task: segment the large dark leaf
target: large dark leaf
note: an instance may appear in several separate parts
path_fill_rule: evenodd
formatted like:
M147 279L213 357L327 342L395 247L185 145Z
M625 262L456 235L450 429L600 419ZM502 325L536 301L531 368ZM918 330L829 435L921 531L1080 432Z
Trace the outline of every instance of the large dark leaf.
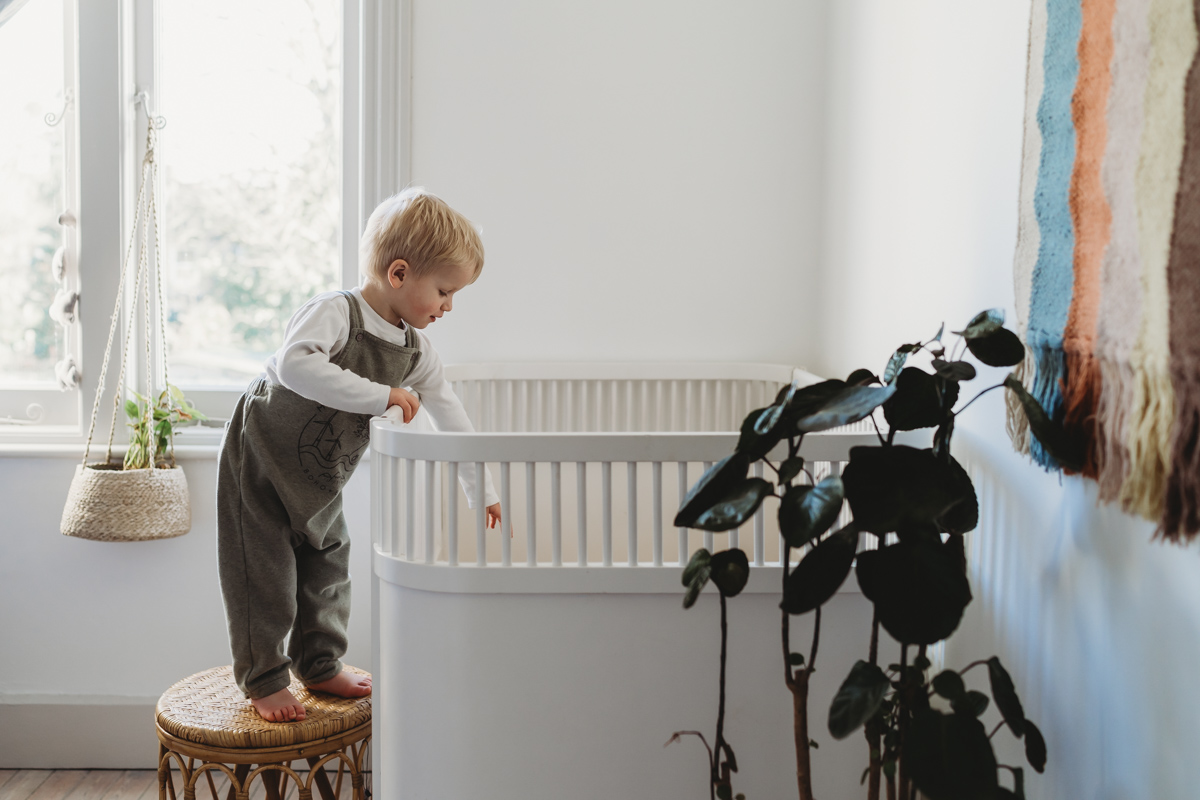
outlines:
M701 514L690 527L717 532L726 531L740 526L754 514L765 497L773 493L773 484L761 478L747 478L734 486L708 509Z
M683 572L681 581L687 589L683 602L683 608L690 608L695 602L711 575L711 555L707 549L702 548L695 552Z
M776 397L776 404L785 404L785 424L793 428L796 420L815 412L821 408L846 388L846 383L840 380L832 379L805 386L791 393L791 387L783 387Z
M997 657L993 656L987 663L992 694L994 700L1006 723L1015 736L1020 737L1024 735L1026 721L1022 705L1017 695L1012 679Z
M848 575L854 559L857 546L857 530L852 524L831 535L811 550L788 576L784 588L784 596L781 606L788 614L802 614L815 609L833 597Z
M906 760L914 783L929 800L992 800L998 787L996 759L983 724L973 716L958 714L945 715L934 709L926 709L914 715L905 744Z
M889 447L855 447L850 449L850 461L842 475L846 499L860 528L873 533L880 534L936 522L955 504L962 500L962 489L951 466L935 457L931 451L898 445Z
M948 380L957 381L973 380L977 374L975 367L967 361L961 361L948 362L941 359L934 359L932 365L938 375Z
M956 334L960 335L969 340L988 336L1002 328L1005 317L1003 309L988 309L975 316L962 331L952 331Z
M956 459L950 457L949 466L952 473L951 488L958 500L939 516L936 521L940 531L956 534L963 534L975 529L978 523L979 513L978 499L968 473Z
M861 385L865 385L879 382L879 378L869 370L861 368L852 372L845 381L848 386Z
M684 569L681 576L681 582L685 587L691 584L702 571L710 566L711 562L711 554L706 548L701 548L694 552Z
M750 460L742 453L735 452L709 469L692 488L685 498L674 520L675 527L691 527L702 514L715 504L734 487L742 483L748 472Z
M710 578L724 597L733 597L740 593L747 583L749 575L749 564L747 556L742 550L734 548L716 553L712 555L710 565L711 572Z
M780 465L778 473L778 480L781 485L785 484L789 482L799 475L804 468L805 460L803 457L797 455L787 459Z
M1024 360L1025 350L1024 345L1016 335L1007 329L1001 328L987 335L966 340L967 346L971 353L982 362L990 366L1001 367L1014 366Z
M785 435L784 427L779 424L783 414L784 407L779 404L751 411L744 420L741 427L739 439L735 448L736 452L741 453L751 462L765 456Z
M814 486L797 486L789 488L782 500L778 515L781 533L790 546L798 548L826 532L836 521L843 504L844 490L841 477L830 475Z
M1039 774L1044 772L1047 755L1046 745L1039 728L1031 721L1026 719L1024 740L1027 760Z
M953 670L944 670L932 679L931 686L938 695L949 700L954 700L966 693L964 681L959 673Z
M908 367L901 372L895 382L896 392L883 406L884 415L890 428L901 430L912 430L938 426L946 418L946 412L954 406L959 396L959 386L957 382L943 379L914 367Z
M818 432L853 423L867 417L872 411L890 398L896 391L895 386L875 386L864 385L846 387L819 409L799 419L795 427L802 432Z
M989 704L989 700L987 696L981 692L972 690L966 692L959 697L952 701L951 705L955 713L968 715L974 717L979 717L985 712Z
M878 666L858 659L832 701L829 713L828 726L831 735L836 739L844 739L860 727L877 712L891 684L887 676Z
M933 644L948 637L958 626L965 608L971 599L970 587L954 547L925 541L902 541L880 549L860 553L857 562L857 580L865 596L873 602L882 626L897 641L913 644Z
M1071 471L1079 471L1083 463L1083 453L1078 444L1070 439L1062 426L1052 420L1035 398L1031 396L1024 385L1011 373L1004 381L1004 385L1016 394L1028 419L1031 431L1048 454L1062 467Z

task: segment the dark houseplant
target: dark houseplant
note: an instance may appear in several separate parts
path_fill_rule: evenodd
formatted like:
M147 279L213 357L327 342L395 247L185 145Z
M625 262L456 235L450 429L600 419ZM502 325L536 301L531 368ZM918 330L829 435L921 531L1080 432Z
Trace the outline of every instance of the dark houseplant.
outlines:
M1018 396L1036 438L1064 467L1079 464L1079 450L1012 375L956 408L962 384L977 378L977 369L965 356L992 367L1013 367L1025 357L1024 344L1003 325L1003 313L994 309L977 315L958 335L959 341L948 354L941 331L929 341L903 345L894 352L881 376L860 368L845 379L784 388L771 406L748 414L733 454L709 469L687 494L674 524L721 533L742 525L768 497L776 500L783 543L781 638L785 683L792 698L798 793L801 800L812 800L811 741L809 734L808 689L818 651L821 609L854 569L862 592L874 605L867 658L853 665L829 709L828 728L836 739L864 730L869 761L863 775L868 799L913 800L918 790L931 800L1024 797L1022 767L998 765L989 739L1003 727L1024 740L1028 761L1039 773L1045 767L1045 744L1037 727L1026 718L1007 671L996 657L930 676L926 649L954 633L971 598L962 535L977 526L979 504L969 475L949 451L957 415L985 392L1006 386ZM701 548L683 571L684 607L689 608L710 580L720 593L721 659L716 737L711 747L698 731L676 732L700 736L709 752L710 795L731 800L737 760L724 736L726 603L746 586L750 563L738 548L713 553ZM871 418L878 408L887 422L886 436L876 422L879 446L853 448L843 474L816 481L800 453L804 436ZM1004 719L989 735L978 718L990 703L987 694L967 688L963 676L978 666L986 666L992 697ZM815 615L809 657L792 651L788 632L791 615ZM884 668L878 663L880 628L900 644L901 660ZM922 449L894 442L898 431L933 429L931 447ZM770 467L776 481L748 477L750 464L760 459ZM848 502L853 520L836 531L830 531ZM876 538L877 548L857 552L861 534ZM927 354L930 369L907 365L910 357ZM807 550L794 568L790 566L792 549Z

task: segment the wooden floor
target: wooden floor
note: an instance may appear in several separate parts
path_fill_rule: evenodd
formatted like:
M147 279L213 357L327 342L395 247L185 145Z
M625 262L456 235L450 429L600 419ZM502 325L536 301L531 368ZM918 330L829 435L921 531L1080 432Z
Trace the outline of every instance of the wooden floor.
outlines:
M159 796L155 770L0 770L0 800L156 800ZM253 800L265 800L265 789L261 781L256 780L250 795ZM222 774L214 783L220 800L224 800L228 783ZM197 797L208 800L211 791L203 778L197 788ZM351 798L350 786L348 778L344 782L339 798ZM295 785L288 782L286 799L298 797ZM183 794L176 773L176 796L182 800ZM369 775L364 775L369 785Z

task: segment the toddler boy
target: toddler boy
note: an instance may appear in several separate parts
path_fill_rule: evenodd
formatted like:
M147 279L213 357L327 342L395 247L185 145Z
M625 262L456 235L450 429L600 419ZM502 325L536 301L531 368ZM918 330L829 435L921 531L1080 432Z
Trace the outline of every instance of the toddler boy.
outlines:
M483 247L474 226L440 199L414 187L384 201L369 218L360 244L360 266L365 278L360 289L320 294L298 310L288 323L283 344L239 401L224 436L218 471L218 565L237 682L264 720L279 722L305 719L305 709L289 690L289 666L309 689L351 698L371 693L371 681L342 670L350 605L349 537L340 492L368 446L370 418L398 405L408 423L423 403L440 430L471 431L469 419L444 377L442 363L422 330L452 309L454 294L477 279L483 266ZM487 471L484 475L488 526L499 524L501 510ZM468 498L474 498L475 466L463 464L459 470Z

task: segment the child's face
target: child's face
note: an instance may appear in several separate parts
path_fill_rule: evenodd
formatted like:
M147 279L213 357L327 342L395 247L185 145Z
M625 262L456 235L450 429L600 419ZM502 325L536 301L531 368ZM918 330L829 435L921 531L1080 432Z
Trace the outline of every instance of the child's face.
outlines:
M392 275L389 304L404 322L418 329L423 329L447 312L452 311L454 295L471 281L473 271L465 266L443 266L419 276L407 275L399 282Z

